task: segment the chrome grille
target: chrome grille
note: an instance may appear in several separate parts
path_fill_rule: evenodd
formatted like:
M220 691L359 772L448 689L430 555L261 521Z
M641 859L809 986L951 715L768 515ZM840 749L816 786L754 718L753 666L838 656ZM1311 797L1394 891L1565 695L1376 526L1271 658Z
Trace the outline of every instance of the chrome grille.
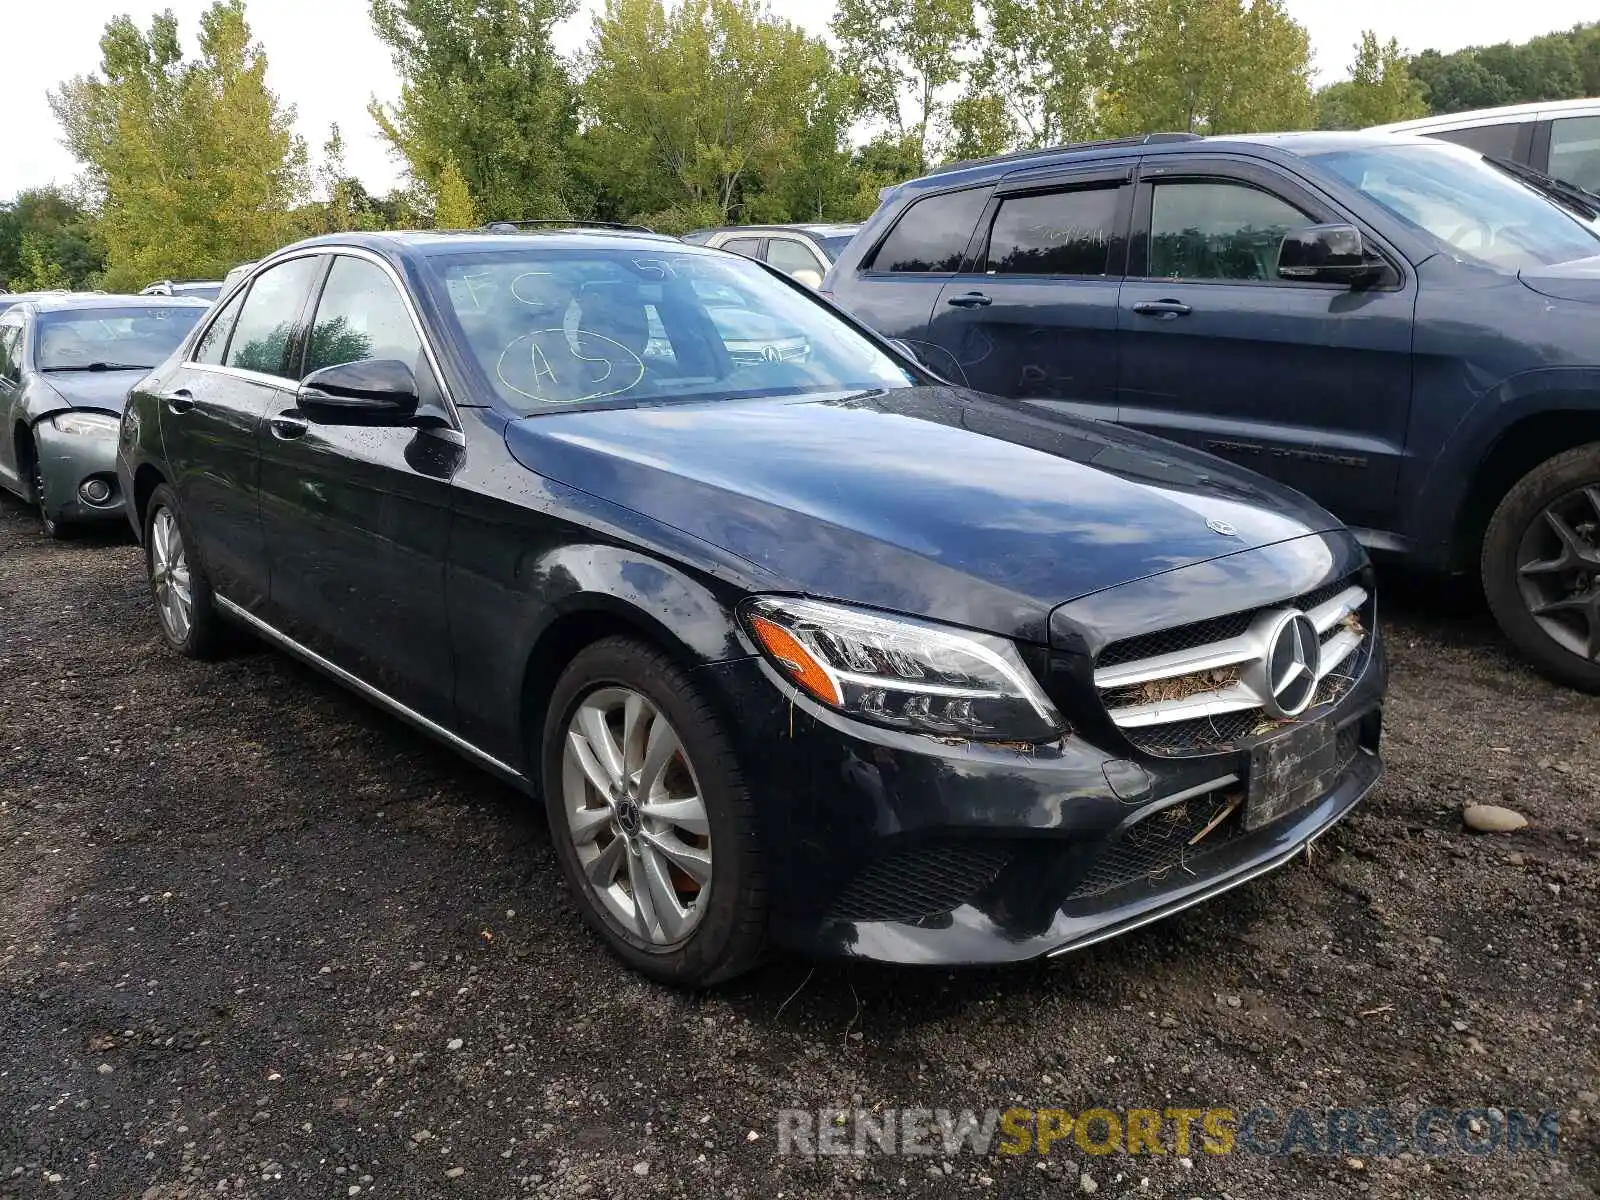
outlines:
M1096 665L1095 683L1109 715L1126 737L1150 754L1169 756L1225 751L1244 737L1336 702L1355 684L1369 652L1373 603L1366 588L1350 578L1314 590L1286 604L1217 618L1114 643L1103 652ZM1315 629L1316 653L1312 653L1310 629L1303 636L1306 653L1285 661L1275 640L1296 613L1304 615ZM1300 684L1299 706L1286 713L1276 699L1297 670L1300 681L1311 671L1316 682L1308 703L1304 684ZM1303 657L1304 670L1295 665Z

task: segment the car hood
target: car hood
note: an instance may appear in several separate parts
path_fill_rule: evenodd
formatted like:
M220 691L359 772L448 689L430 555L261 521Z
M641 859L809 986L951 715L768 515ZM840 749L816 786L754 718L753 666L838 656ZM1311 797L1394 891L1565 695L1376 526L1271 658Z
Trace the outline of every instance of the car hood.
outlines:
M1298 494L1210 456L1096 422L1040 413L952 388L929 387L860 394L670 405L541 415L512 422L505 433L510 452L527 468L686 532L763 568L775 588L840 599L1044 642L1050 608L1095 591L1217 557L1340 527L1337 520Z
M1525 269L1518 273L1521 282L1535 292L1554 298L1600 304L1600 255L1553 265Z
M129 392L147 372L143 370L86 371L53 371L38 377L65 404L74 408L91 409L119 414L123 412Z

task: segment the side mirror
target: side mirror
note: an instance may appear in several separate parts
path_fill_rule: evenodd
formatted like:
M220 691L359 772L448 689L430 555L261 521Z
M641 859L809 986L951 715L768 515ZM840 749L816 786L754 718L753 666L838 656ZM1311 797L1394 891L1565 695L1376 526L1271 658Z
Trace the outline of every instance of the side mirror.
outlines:
M1366 250L1360 231L1354 225L1338 223L1307 226L1287 233L1280 246L1277 273L1283 279L1337 283L1356 288L1374 282L1382 276L1383 261Z
M791 278L814 290L820 288L823 281L823 276L815 270L810 268L798 268L790 273Z
M302 380L297 391L297 406L307 419L316 424L340 426L407 426L415 421L419 404L418 386L412 368L402 361L391 359L367 359L327 367L313 372Z

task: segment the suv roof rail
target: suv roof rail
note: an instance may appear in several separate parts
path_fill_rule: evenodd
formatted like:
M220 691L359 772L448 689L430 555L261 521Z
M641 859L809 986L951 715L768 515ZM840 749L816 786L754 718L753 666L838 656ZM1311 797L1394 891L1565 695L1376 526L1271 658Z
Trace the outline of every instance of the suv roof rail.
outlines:
M486 223L481 229L488 232L517 232L527 229L550 228L602 228L635 232L656 233L654 229L646 225L597 220L553 219L536 219L532 220L494 220Z
M950 163L933 169L928 175L936 175L980 165L1016 162L1053 154L1095 149L1148 145L1202 140L1202 134L1172 131L1060 144L1051 146L1020 150L999 155Z

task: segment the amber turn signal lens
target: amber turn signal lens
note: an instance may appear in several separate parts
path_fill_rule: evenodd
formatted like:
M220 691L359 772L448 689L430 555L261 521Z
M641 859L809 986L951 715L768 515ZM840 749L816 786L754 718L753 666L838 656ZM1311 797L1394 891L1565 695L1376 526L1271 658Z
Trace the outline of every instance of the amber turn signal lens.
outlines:
M840 705L842 698L837 687L828 673L808 650L786 629L765 617L753 615L748 618L751 629L769 655L784 668L792 680L817 699L832 706Z

